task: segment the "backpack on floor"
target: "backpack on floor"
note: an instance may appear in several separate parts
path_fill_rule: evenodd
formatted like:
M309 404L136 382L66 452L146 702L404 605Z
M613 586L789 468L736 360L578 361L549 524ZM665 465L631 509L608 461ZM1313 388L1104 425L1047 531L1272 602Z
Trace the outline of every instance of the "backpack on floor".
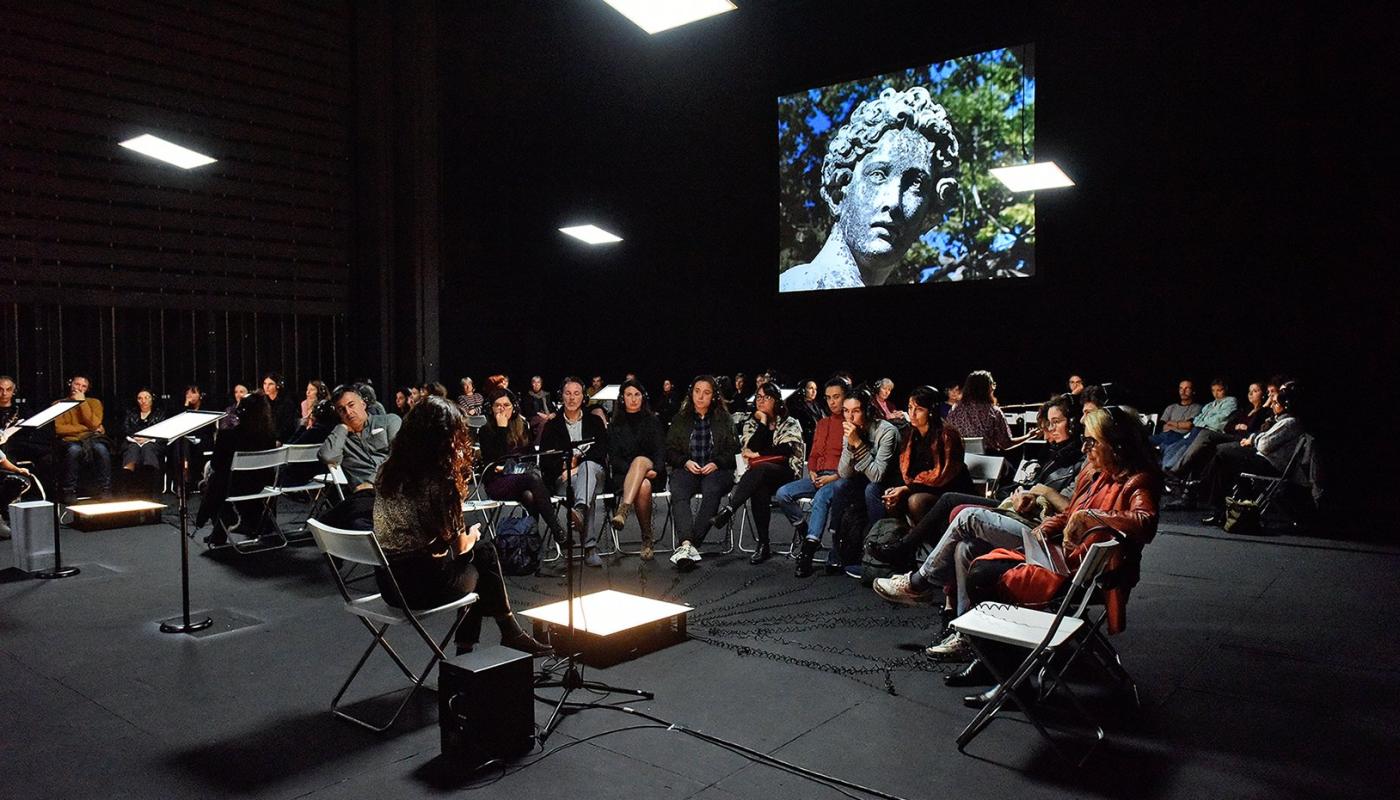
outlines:
M503 574L517 576L532 575L539 569L540 563L541 539L535 532L535 519L528 514L500 519L496 525L496 546Z
M861 563L862 567L861 584L869 587L876 579L889 577L895 574L909 571L910 564L890 564L882 561L871 555L871 545L893 545L899 543L909 531L909 526L901 519L886 517L875 522L865 537Z

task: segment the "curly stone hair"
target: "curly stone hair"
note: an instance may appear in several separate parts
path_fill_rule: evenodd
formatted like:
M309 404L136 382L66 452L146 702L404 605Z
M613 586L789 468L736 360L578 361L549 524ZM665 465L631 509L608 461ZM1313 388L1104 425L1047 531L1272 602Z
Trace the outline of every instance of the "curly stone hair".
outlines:
M890 88L884 89L876 99L861 102L852 113L849 121L837 131L828 146L822 169L822 196L833 216L838 216L845 188L852 181L855 165L874 148L879 140L889 129L906 128L922 135L933 144L931 172L937 178L935 192L941 204L947 206L958 186L954 175L958 165L959 143L945 108L933 100L926 87L914 87L903 92Z

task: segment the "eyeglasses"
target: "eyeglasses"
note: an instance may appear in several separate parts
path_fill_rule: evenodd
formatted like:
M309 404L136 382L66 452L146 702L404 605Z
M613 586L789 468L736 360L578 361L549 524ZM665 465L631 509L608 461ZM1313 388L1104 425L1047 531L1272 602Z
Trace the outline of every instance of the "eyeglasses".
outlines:
M1089 450L1094 448L1098 442L1094 437L1086 436L1082 438L1082 449Z

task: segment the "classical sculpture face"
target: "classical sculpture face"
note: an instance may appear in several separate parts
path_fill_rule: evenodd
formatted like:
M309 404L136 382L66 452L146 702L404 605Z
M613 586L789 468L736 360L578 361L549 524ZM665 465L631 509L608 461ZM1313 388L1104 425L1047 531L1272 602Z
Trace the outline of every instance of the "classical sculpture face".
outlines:
M882 136L874 149L858 162L839 209L837 229L867 285L880 284L924 230L924 222L935 201L934 180L930 167L933 144L920 134L906 129L891 129Z
M848 122L831 138L823 164L821 196L836 222L825 244L814 260L785 272L780 279L780 291L882 285L916 240L937 222L935 213L953 200L957 189L958 142L944 107L933 101L926 87L914 87L902 92L889 88L855 108Z

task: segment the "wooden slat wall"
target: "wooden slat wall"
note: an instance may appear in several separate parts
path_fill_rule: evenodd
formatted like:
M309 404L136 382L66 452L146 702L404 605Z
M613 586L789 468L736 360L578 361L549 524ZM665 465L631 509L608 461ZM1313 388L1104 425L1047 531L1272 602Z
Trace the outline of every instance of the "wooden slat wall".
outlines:
M0 0L0 362L0 373L15 374L23 394L41 401L59 394L66 373L91 371L101 393L127 403L140 385L176 399L185 383L198 381L217 398L235 381L254 381L262 371L279 370L292 381L345 378L346 316L350 296L351 222L354 207L351 153L353 100L352 13L348 3L239 0L204 3L104 0L67 0L41 3ZM124 150L117 143L146 131L219 158L218 163L187 172Z

